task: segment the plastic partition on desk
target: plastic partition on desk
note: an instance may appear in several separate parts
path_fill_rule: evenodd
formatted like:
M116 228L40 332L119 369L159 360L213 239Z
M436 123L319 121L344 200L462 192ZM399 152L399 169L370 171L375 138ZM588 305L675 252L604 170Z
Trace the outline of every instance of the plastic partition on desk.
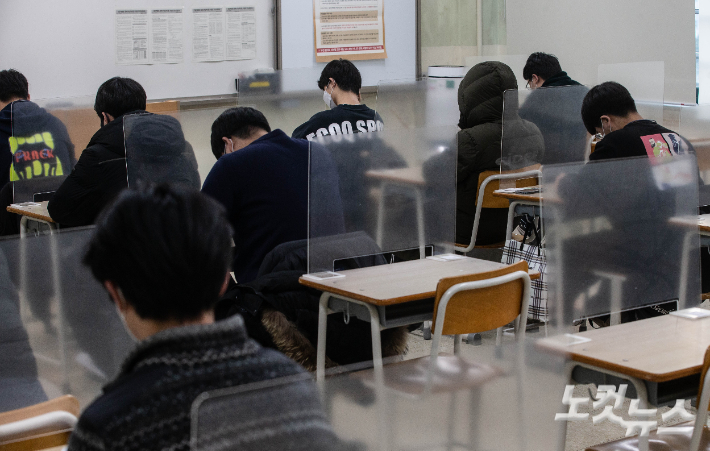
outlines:
M398 130L330 136L310 142L308 265L308 273L338 270L334 262L344 259L409 249L415 250L416 257L453 251L455 222L456 174L456 129L439 127L434 134L430 129ZM447 139L434 139L438 135Z
M272 129L280 129L290 136L300 125L308 121L312 116L329 108L323 101L323 91L318 86L321 70L315 68L304 68L288 69L264 73L256 73L244 74L240 77L238 85L238 105L255 108L264 114Z
M680 122L676 131L692 146L696 154L697 161L700 177L706 185L710 184L710 104L703 104L692 106L683 106L680 110Z
M93 232L93 228L65 230L58 234L0 240L0 318L0 388L0 412L21 408L65 394L75 395L84 407L101 392L101 388L117 375L122 361L134 344L124 329L115 307L101 284L95 280L90 271L82 262L86 246Z
M541 164L552 164L574 162L583 162L588 152L588 135L581 118L581 104L589 88L583 86L539 88L534 90L507 90L504 94L503 117L503 128L501 142L501 171L518 170Z
M697 224L698 180L694 156L682 155L662 158L639 158L607 160L594 163L542 166L547 267L548 303L551 317L559 327L570 326L574 320L602 316L600 323L615 323L655 316L660 312L697 306L700 302L699 247ZM661 307L639 309L653 305Z
M598 84L609 81L613 81L621 84L628 90L635 101L638 112L646 119L654 120L664 126L664 110L663 106L665 83L665 61L647 61L645 62L637 62L606 64L599 64L598 69Z
M94 110L95 96L82 96L57 99L32 99L32 101L61 121L65 128L73 147L74 154L77 160L89 143L91 138L100 128L100 118ZM67 171L65 175L70 174Z
M402 80L382 81L378 84L376 110L384 124L385 130L428 128L434 132L436 126L446 127L455 127L459 122L459 112L457 96L461 78L441 78L430 78Z
M135 187L144 184L151 184L167 183L189 189L199 190L201 185L198 171L196 158L191 144L185 140L180 122L173 117L167 115L145 114L131 114L123 117L124 140L126 156L126 166L128 186Z
M367 364L340 368L318 385L305 375L256 383L203 394L193 403L191 445L192 451L246 449L342 449L353 450L438 449L502 449L516 451L535 449L556 449L560 423L555 421L555 413L567 413L560 408L565 386L562 357L546 354L535 347L535 340L530 338L521 346L506 335L500 348L489 342L477 347L463 346L460 361L452 356L439 356L436 366L431 366L428 357L385 366L380 379ZM431 390L426 389L427 380L431 380Z

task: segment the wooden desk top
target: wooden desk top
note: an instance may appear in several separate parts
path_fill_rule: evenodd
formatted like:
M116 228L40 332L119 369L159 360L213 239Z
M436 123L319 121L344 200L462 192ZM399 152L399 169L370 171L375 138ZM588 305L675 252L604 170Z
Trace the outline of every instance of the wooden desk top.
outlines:
M342 271L338 273L346 277L317 281L301 277L298 282L306 286L355 299L378 306L383 306L435 297L438 281L442 278L467 274L485 272L501 268L507 266L500 263L466 257L461 259L449 261L439 261L431 259L422 259L384 265ZM539 273L530 273L531 279L539 278Z
M697 226L699 231L701 235L710 235L710 214L699 215L696 224L692 219L692 217L674 217L669 219L670 223L680 226L691 227L693 228Z
M701 319L689 319L671 315L665 315L644 320L591 330L573 335L591 339L591 341L572 345L565 345L563 336L551 337L539 340L536 344L546 350L566 355L572 360L610 370L652 382L663 382L701 373L704 354L710 343L710 317Z
M531 202L540 202L542 197L540 192L531 194L520 194L508 192L502 192L497 190L491 194L495 197L499 197L504 198L510 200L519 200Z
M401 184L419 186L424 186L426 183L424 179L421 167L406 167L406 168L370 170L365 173L366 176L375 179Z
M9 212L52 223L54 222L47 211L47 207L48 201L39 202L39 206L20 206L16 204L13 204L7 207L7 211Z

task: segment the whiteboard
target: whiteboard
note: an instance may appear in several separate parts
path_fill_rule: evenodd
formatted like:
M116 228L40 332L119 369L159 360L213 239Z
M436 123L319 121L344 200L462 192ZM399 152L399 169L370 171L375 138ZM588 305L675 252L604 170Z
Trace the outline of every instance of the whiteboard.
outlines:
M380 80L412 79L416 77L416 2L412 0L384 0L385 42L388 58L379 60L355 61L356 65L360 71L363 78L363 86L376 86ZM314 87L322 69L326 63L315 63L315 52L313 14L313 0L281 0L282 67L285 71L294 68L313 68L313 72L316 76L312 83Z
M124 0L120 1L74 0L24 0L20 1L0 1L0 16L4 19L0 31L0 70L13 68L23 73L29 81L31 98L38 99L94 96L101 83L114 76L131 77L145 88L149 99L160 99L229 94L236 92L234 81L239 72L274 67L274 19L271 9L274 2L266 0ZM133 66L115 65L115 9L171 7L184 7L185 23L184 59L182 63ZM256 60L197 63L192 60L192 6L256 6Z

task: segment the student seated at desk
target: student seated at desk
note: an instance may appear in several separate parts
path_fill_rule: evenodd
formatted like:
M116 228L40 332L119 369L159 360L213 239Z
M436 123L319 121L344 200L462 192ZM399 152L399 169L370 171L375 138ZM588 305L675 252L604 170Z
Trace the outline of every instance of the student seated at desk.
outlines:
M383 130L384 126L382 118L375 111L360 103L360 92L362 81L360 73L356 66L348 60L341 59L332 61L326 65L321 74L318 84L319 89L323 90L323 99L328 109L316 114L294 131L291 137L312 140L320 136L373 132Z
M241 315L215 323L212 307L226 287L229 274L231 232L223 207L197 191L183 191L163 185L147 189L123 191L114 204L102 213L84 259L96 278L104 285L127 329L139 343L123 363L121 373L82 414L69 442L69 451L104 450L189 449L192 402L203 392L302 373L301 367L278 352L263 348L247 336ZM234 440L257 449L271 449L269 445L291 437L312 437L314 449L328 449L337 440L322 413L315 387L300 385L275 408L263 398L265 416L276 410L282 414L239 430L235 424ZM294 405L289 398L310 389L312 402L307 405ZM304 443L298 442L293 449L310 449ZM260 404L255 402L254 409L258 412Z
M291 139L280 130L273 130L262 113L250 106L227 109L212 124L211 149L218 161L209 172L201 191L218 201L227 209L227 216L234 230L235 249L232 269L238 283L247 283L254 279L265 256L278 245L287 242L308 238L309 143L305 140ZM311 167L311 171L320 175L317 182L323 191L322 198L330 200L329 204L317 206L323 213L311 212L311 220L316 217L324 218L319 228L311 225L311 236L342 233L344 227L337 172L322 147L316 145L310 150L324 157L311 160L320 163L319 167Z
M0 235L11 235L19 233L19 216L6 211L7 206L15 201L12 182L65 175L71 171L76 161L74 154L74 146L70 139L66 128L61 121L30 100L28 80L18 71L12 69L0 71L0 188Z
M584 124L590 135L601 134L604 138L596 143L594 152L590 155L589 160L594 161L614 158L637 157L643 156L654 157L660 157L676 155L686 153L693 150L688 142L675 132L660 125L654 121L645 119L638 113L634 100L627 89L619 83L613 82L606 82L592 88L586 95L583 102L581 113Z
M476 198L479 176L483 171L500 169L502 126L504 95L506 90L518 88L514 72L505 64L494 60L478 64L469 70L459 86L458 95L458 103L460 114L458 140L456 220L456 243L466 245L470 244L476 208ZM504 240L508 209L483 208L481 212L480 223L476 239L476 245L494 244ZM532 123L520 119L506 125L506 130L514 134L516 142L524 143L525 156L532 161L540 161L544 148L543 139L538 129Z
M142 143L150 147L151 152L145 153L152 155L158 147L167 155L174 156L182 154L187 146L179 122L170 116L156 115L146 112L146 93L140 84L129 78L114 77L103 83L98 90L94 107L102 126L92 137L87 147L82 153L74 169L57 191L48 204L48 211L53 220L63 226L81 226L93 224L100 211L123 189L128 186L126 155L126 145L124 133L124 118L130 114L140 114L140 126L134 127L135 135L131 142L135 146ZM195 162L191 183L196 189L200 186ZM177 158L169 160L182 164L184 160Z

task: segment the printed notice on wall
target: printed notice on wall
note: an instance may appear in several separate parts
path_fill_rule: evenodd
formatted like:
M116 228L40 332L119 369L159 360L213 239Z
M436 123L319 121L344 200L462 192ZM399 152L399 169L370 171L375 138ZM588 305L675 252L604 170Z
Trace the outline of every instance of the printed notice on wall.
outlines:
M255 7L226 7L226 60L244 60L256 58L256 28Z
M344 57L352 60L383 59L387 57L385 47L384 30L384 0L314 0L314 17L316 57L316 62L328 62L334 59Z
M151 12L151 47L150 52L152 63L179 63L183 61L184 24L183 15L183 10L180 6L175 8L153 9Z
M203 8L193 8L193 59L198 62L217 61L221 61L225 60L225 28L224 7L203 7Z
M137 64L149 64L148 39L149 29L148 10L141 10L124 9L120 10L116 10L115 32L116 42L116 64L126 65Z

